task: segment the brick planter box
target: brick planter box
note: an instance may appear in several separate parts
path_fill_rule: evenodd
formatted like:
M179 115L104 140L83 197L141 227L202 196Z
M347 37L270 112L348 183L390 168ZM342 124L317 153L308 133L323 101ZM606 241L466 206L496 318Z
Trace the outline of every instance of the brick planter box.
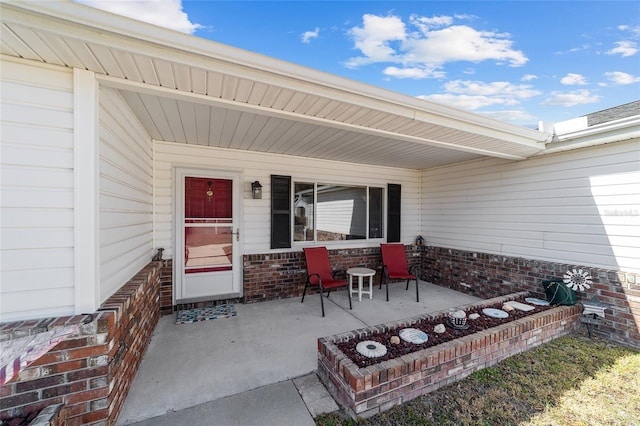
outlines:
M363 337L394 328L408 327L421 320L439 317L446 314L449 310L434 313L318 339L318 374L334 398L352 418L371 416L464 378L473 372L496 364L504 359L569 333L579 326L578 316L581 311L581 305L556 307L470 335L364 368L357 367L335 344L357 337ZM514 299L524 293L518 293L484 301L477 304L467 305L456 308L466 310L472 307L484 307Z
M160 262L153 262L145 267L102 304L99 310L93 314L60 317L8 323L0 323L0 341L4 342L33 335L67 325L81 325L78 331L56 345L0 388L0 424L19 424L20 419L36 417L37 413L52 417L44 424L73 426L78 425L110 425L115 424L159 318L159 276Z

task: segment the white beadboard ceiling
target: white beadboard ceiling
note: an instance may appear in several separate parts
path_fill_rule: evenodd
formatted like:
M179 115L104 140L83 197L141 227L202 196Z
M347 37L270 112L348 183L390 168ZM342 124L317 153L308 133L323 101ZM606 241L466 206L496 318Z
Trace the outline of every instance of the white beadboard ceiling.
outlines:
M70 2L24 2L5 0L0 5L2 26L0 52L4 55L95 72L101 86L118 89L153 139L172 142L415 169L424 169L487 156L517 160L523 159L542 151L550 135L406 96L202 39L175 32Z

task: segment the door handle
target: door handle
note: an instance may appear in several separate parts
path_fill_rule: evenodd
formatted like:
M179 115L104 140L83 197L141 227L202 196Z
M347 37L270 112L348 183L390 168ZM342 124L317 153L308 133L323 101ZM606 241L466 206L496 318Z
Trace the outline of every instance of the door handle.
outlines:
M239 243L240 232L239 228L237 228L235 233L231 233L234 235L236 235L236 241L238 241Z

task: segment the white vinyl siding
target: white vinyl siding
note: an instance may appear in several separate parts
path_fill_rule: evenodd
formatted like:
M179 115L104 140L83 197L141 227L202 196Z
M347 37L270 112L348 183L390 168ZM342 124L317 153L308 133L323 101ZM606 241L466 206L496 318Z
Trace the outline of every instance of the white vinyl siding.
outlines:
M291 176L294 182L317 182L359 186L375 186L386 187L387 183L402 184L402 241L406 243L413 242L418 233L420 222L420 203L419 172L414 170L391 168L320 160L291 156L264 154L252 152L163 142L155 142L154 148L155 154L154 174L155 178L155 247L165 247L167 256L171 256L173 196L172 177L172 168L176 165L242 172L244 177L243 215L241 227L241 235L243 243L243 254L264 253L270 251L270 174ZM379 243L366 243L363 239L339 242L331 242L331 247L360 247L368 244L376 247ZM251 182L259 180L263 186L263 197L260 201L251 198ZM294 246L290 251L301 250Z
M100 199L100 300L104 301L123 285L151 260L153 253L153 229L152 146L151 139L117 91L113 89L101 88L100 95L99 128L100 150Z
M317 207L317 218L316 220L318 232L326 232L344 235L356 235L366 237L366 219L367 215L366 204L366 188L361 188L360 191L350 188L342 187L340 191L324 193L318 196Z
M559 153L539 156L520 162L487 159L424 171L422 179L423 195L423 219L424 235L428 244L445 247L597 267L635 271L640 270L640 144L638 139Z
M0 322L74 314L74 225L73 74L66 68L32 64L24 61L2 57L1 88L0 175Z

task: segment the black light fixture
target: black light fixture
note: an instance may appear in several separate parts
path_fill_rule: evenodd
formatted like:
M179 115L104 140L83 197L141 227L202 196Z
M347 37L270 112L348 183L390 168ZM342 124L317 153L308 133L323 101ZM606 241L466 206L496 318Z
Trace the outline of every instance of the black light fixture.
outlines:
M251 183L252 193L253 199L262 199L262 186L259 181L256 181Z

